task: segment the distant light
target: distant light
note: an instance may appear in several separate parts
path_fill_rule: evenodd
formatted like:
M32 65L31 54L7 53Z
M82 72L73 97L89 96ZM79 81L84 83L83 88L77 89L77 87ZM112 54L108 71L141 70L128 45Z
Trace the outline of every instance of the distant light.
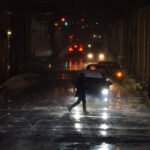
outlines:
M7 65L7 69L10 70L11 68L11 66L9 65Z
M72 39L74 38L74 35L70 35L69 38Z
M90 44L88 44L88 48L91 48L93 46Z
M78 45L76 44L74 44L74 48L78 48Z
M54 26L58 27L60 25L56 22L55 21Z
M67 26L68 26L68 22L65 22L64 25Z
M93 38L96 38L96 34L95 35L94 33Z
M12 31L8 30L7 32L8 36L11 36L12 35Z
M67 20L63 17L62 19L61 17L61 21L64 22Z
M100 36L99 34L99 38L102 38L101 34Z
M49 64L49 68L52 68L52 64Z
M86 20L83 18L82 17L81 22L84 22Z
M97 25L100 23L96 22L96 26Z
M80 47L79 50L81 52L83 52L83 47Z
M68 62L66 62L65 65L65 67L68 67Z
M81 29L84 29L85 27L86 26L82 26Z
M73 52L73 48L71 47L69 47L68 50L69 52Z
M64 74L63 73L61 79L64 80L65 78Z
M91 53L90 53L86 56L90 59L94 58L93 57L93 54Z
M101 60L101 61L105 59L105 58L104 54L100 53L102 54L99 54L99 60Z

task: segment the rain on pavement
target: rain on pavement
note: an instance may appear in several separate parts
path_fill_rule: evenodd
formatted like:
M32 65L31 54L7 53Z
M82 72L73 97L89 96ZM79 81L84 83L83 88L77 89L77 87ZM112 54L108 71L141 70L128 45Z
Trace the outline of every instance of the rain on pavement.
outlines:
M7 98L7 100L1 110L0 122L0 145L2 150L37 150L58 149L62 150L66 149L73 150L71 149L80 150L120 150L150 150L150 113L138 112L136 109L132 108L130 104L132 100L124 97L115 83L111 86L116 86L116 90L108 102L101 101L97 98L87 97L87 111L89 112L87 115L83 114L81 104L74 108L71 113L68 111L67 106L75 102L74 93L74 88L71 79L78 75L80 70L84 69L84 64L82 59L78 60L71 60L49 65L49 71L39 73L37 80L38 82L32 87L25 90L20 94L16 96Z

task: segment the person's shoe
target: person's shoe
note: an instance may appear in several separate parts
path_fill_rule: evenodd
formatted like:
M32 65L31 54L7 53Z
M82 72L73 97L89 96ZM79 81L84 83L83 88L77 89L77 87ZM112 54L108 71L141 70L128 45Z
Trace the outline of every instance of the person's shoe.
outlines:
M71 111L71 107L69 105L68 110L70 113Z
M86 115L90 114L86 111L82 112Z

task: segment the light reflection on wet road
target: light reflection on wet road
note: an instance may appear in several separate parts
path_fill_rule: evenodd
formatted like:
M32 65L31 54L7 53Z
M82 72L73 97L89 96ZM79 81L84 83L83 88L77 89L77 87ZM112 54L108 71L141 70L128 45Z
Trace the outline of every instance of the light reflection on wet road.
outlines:
M109 102L105 102L87 96L87 109L89 113L88 115L83 114L81 104L74 108L70 114L68 111L67 106L75 101L74 96L73 98L74 90L71 81L72 74L71 70L75 70L81 67L81 61L78 63L74 62L73 66L71 62L68 62L69 65L67 73L66 71L54 73L51 72L45 75L47 79L48 76L53 77L49 80L43 80L42 82L44 82L41 88L45 86L50 84L50 88L46 92L40 93L35 100L18 107L14 105L15 99L8 99L7 105L7 109L4 115L0 117L0 144L2 150L19 150L25 149L39 150L56 149L65 150L63 149L71 150L75 149L80 150L139 150L148 150L150 146L150 113L141 113L130 107L129 106L125 99L121 98L121 91L116 88L117 92L116 97L112 97Z

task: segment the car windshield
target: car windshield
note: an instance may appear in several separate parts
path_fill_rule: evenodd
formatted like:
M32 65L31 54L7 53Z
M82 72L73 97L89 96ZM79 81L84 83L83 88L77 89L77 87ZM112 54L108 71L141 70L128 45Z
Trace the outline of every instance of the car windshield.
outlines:
M115 62L100 62L99 65L99 67L103 67L114 68L120 68L119 64Z
M89 78L102 79L104 78L102 74L99 72L91 70L87 70L84 72L84 76Z

